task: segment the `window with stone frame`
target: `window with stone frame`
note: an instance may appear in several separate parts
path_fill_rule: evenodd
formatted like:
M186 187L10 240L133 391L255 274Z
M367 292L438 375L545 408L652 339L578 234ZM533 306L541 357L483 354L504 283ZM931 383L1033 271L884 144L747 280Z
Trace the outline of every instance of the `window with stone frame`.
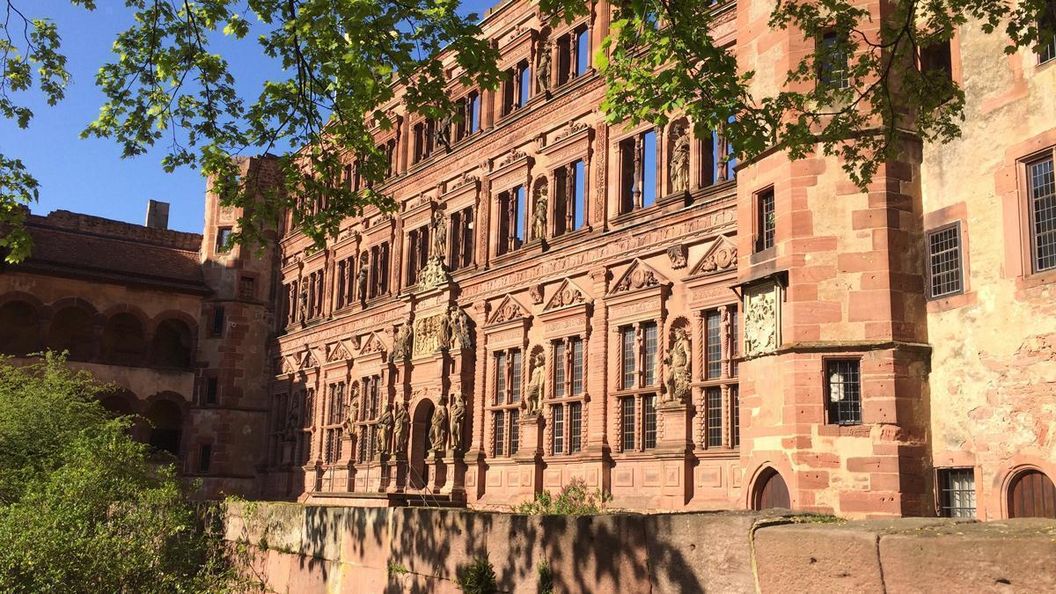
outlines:
M435 123L433 119L424 119L415 124L413 128L412 140L413 144L412 164L416 164L430 157L434 149Z
M700 414L702 446L707 450L737 448L740 440L739 411L739 394L736 359L739 355L738 310L734 303L699 311L703 344L702 369L701 376L704 383Z
M408 232L407 236L406 257L406 267L407 275L405 284L409 286L417 284L420 271L424 268L430 255L430 225L426 224L419 227Z
M518 82L516 97L516 104L518 108L522 108L526 106L531 97L532 84L533 80L531 66L527 60L523 60L516 66L516 74Z
M349 257L337 261L334 267L335 276L334 291L334 299L335 309L340 309L352 303L351 293L351 289L353 285L352 278L353 270L355 266L355 261L354 257Z
M328 386L327 400L325 404L323 434L323 463L329 465L336 464L342 459L343 427L346 413L345 408L345 382L335 382Z
M385 157L386 169L385 179L395 176L398 170L397 159L397 154L396 150L397 144L395 139L391 139L382 146L383 153Z
M198 463L197 472L200 474L207 474L211 471L212 453L212 444L202 444L199 446Z
M460 117L453 124L454 128L452 136L456 141L463 139L480 131L481 100L479 91L474 90L469 92L466 96L456 102L456 108L460 113Z
M522 397L522 384L523 354L521 350L515 348L494 352L492 357L494 364L494 381L492 385L493 391L489 407L492 420L492 451L494 456L499 457L511 456L517 453L519 446L520 427L519 422L519 410Z
M526 234L526 189L522 184L499 193L497 206L498 232L497 255L502 255L516 250L524 245Z
M449 266L451 270L458 270L472 265L473 259L475 225L473 207L465 207L451 215L450 221L451 237L451 256L449 260Z
M1054 154L1051 149L1044 156L1025 162L1025 169L1027 200L1027 210L1029 230L1031 265L1032 271L1036 273L1056 269L1056 173L1054 173Z
M658 325L655 321L643 321L619 327L620 389L617 395L620 405L620 448L625 452L646 450L656 446L657 437L656 392L658 388L657 359L659 342Z
M551 379L553 387L553 393L549 408L550 416L550 451L553 455L572 454L581 451L582 441L582 406L585 382L584 341L579 335L551 342L552 368Z
M374 459L376 446L374 442L375 425L380 415L382 402L381 379L380 375L364 376L360 381L362 401L356 425L358 449L357 454L357 462L363 463Z
M527 60L522 60L515 66L505 71L501 90L502 94L501 115L506 116L523 107L527 104L530 94L531 80L530 67Z
M1044 13L1039 25L1042 41L1039 45L1037 50L1039 62L1041 64L1056 60L1056 0L1049 0L1046 4Z
M217 228L215 251L218 254L223 254L230 251L230 244L233 233L233 229L230 227L221 227Z
M929 298L940 298L958 294L963 292L963 273L960 223L956 223L926 232L928 294Z
M210 337L218 338L223 336L224 330L226 323L226 314L224 306L220 304L214 304L212 308L212 316L210 326Z
M816 48L816 62L815 60L817 82L820 87L827 89L845 89L849 87L849 64L850 56L847 36L835 30L825 31L819 38Z
M200 398L200 406L214 406L218 404L219 400L219 378L215 375L216 371L207 371L203 377L202 392Z
M725 137L721 129L712 132L697 140L699 144L700 187L708 187L724 183L733 180L736 176L735 167L737 163L733 145Z
M774 189L771 187L755 194L755 252L761 252L773 248L776 241L776 207Z
M860 359L827 359L825 363L826 379L825 394L827 405L827 423L842 426L862 424L862 411Z
M559 236L565 233L575 231L584 227L586 210L586 170L584 162L581 158L554 171L555 189L553 201L554 215L554 236Z
M312 434L312 425L314 418L315 394L314 388L308 388L298 392L297 395L301 402L301 429L297 438L298 443L296 449L297 453L297 459L295 463L300 466L308 464L311 460Z
M976 497L974 475L974 469L970 467L964 468L947 468L937 469L938 477L939 515L943 517L962 518L976 518Z
M368 272L368 285L367 298L375 298L387 294L389 290L390 260L390 251L388 242L382 242L370 248L368 262L369 267Z
M658 145L655 131L650 129L638 133L619 142L618 151L620 174L620 213L625 214L637 209L654 206L659 191L657 170L658 164Z
M285 393L273 395L272 406L272 413L269 436L268 457L271 466L284 465L287 461L283 459L283 446L285 442L285 431L289 413L289 396Z
M558 86L563 85L587 73L590 67L590 42L588 33L589 29L586 24L581 24L557 38L555 45L557 53L557 63Z

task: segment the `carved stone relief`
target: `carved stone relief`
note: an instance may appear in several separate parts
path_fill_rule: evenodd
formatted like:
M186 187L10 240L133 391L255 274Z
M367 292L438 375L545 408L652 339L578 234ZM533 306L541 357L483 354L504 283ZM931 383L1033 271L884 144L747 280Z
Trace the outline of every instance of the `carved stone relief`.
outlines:
M433 354L447 348L450 343L450 322L447 312L415 320L413 329L414 335L412 353L414 357Z
M685 245L681 244L677 244L668 248L666 253L671 263L672 268L679 269L686 267L687 263L688 251Z
M688 335L684 328L675 328L670 349L665 358L666 376L665 380L666 388L662 401L666 403L685 403L690 394L691 384L690 359L690 347Z
M779 344L778 287L774 282L745 290L745 322L744 337L745 355L750 357L774 352Z

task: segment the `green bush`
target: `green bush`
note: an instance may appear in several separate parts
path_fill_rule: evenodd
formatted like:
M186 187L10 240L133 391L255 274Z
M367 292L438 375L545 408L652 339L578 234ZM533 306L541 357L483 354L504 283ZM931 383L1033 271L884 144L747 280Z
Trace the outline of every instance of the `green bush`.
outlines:
M554 590L553 579L553 574L550 566L548 560L544 559L537 565L538 581L538 590L539 594L553 594Z
M572 516L601 514L606 512L606 507L609 497L599 489L589 489L582 480L575 479L566 484L555 498L549 491L538 492L533 500L526 502L514 507L515 513L530 515L567 515Z
M457 573L456 583L462 591L471 594L496 594L498 590L495 571L490 561L486 556L477 556L467 565L459 569Z

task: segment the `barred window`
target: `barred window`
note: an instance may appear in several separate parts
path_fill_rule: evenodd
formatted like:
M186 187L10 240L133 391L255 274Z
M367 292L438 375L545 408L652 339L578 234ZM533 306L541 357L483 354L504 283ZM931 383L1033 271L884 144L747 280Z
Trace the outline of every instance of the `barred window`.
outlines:
M644 385L649 386L655 385L656 379L657 331L657 325L654 323L642 324L643 338L643 377Z
M564 406L560 405L551 406L553 423L552 430L552 448L555 455L564 453L565 439Z
M848 425L857 425L862 424L860 365L860 360L831 360L826 362L828 409L828 420L829 424Z
M707 425L706 427L707 435L706 445L710 448L715 448L722 447L723 443L723 416L722 389L718 387L710 387L705 390L706 419Z
M940 515L944 517L963 518L974 518L976 514L976 498L974 480L974 470L970 468L949 468L939 470L940 498Z
M648 449L655 448L657 444L657 419L655 403L656 397L652 395L642 396L642 420L643 432L642 445L643 449Z
M844 89L849 87L848 73L849 51L847 38L836 31L828 31L821 36L816 53L817 79L820 86L830 89Z
M757 203L756 210L756 240L755 251L759 252L774 247L775 243L776 231L775 197L773 187L757 194L756 199Z
M1038 272L1056 268L1056 177L1054 177L1054 159L1051 157L1028 165L1028 176L1031 220L1031 229L1034 269Z
M935 298L961 293L963 289L961 244L959 223L931 232L927 234L930 297Z
M583 358L584 354L582 339L573 339L571 343L572 347L572 391L573 395L579 395L583 393L584 377L584 362Z
M569 428L569 453L575 453L581 451L582 439L582 404L578 402L568 404Z
M736 448L740 446L740 437L739 386L733 384L730 388L731 412L731 447Z
M632 451L635 447L635 422L636 418L635 409L635 399L632 397L622 399L621 405L621 446L623 451Z
M722 348L721 325L721 316L718 310L710 310L705 315L706 338L705 345L705 354L706 358L705 367L707 379L717 379L721 377L722 367Z
M565 378L566 354L565 343L562 341L556 341L553 346L554 358L553 369L554 397L561 398L565 396Z
M633 327L625 327L620 330L621 334L621 349L620 353L621 357L621 388L626 389L636 387L635 376L636 372L635 355L635 332Z

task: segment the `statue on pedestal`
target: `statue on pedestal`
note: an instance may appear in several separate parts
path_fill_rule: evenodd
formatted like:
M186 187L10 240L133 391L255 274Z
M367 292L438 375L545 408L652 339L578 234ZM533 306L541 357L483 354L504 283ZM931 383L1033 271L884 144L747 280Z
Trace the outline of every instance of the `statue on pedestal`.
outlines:
M449 423L446 397L442 397L435 408L432 419L429 436L432 451L442 453L447 449Z
M525 400L526 410L526 414L531 415L538 414L542 400L545 396L545 356L540 352L533 357L533 366L527 388L527 392Z
M390 451L390 441L393 425L392 404L386 404L384 412L376 425L376 449L379 454L388 454Z
M460 391L453 394L450 405L450 449L457 452L462 449L462 429L465 416L465 401Z
M688 337L684 328L675 328L674 333L674 339L669 352L665 358L666 368L666 389L663 399L664 403L685 403L690 391L690 350Z
M394 421L394 452L401 453L405 452L407 447L406 436L409 416L406 403L402 398L397 400Z

